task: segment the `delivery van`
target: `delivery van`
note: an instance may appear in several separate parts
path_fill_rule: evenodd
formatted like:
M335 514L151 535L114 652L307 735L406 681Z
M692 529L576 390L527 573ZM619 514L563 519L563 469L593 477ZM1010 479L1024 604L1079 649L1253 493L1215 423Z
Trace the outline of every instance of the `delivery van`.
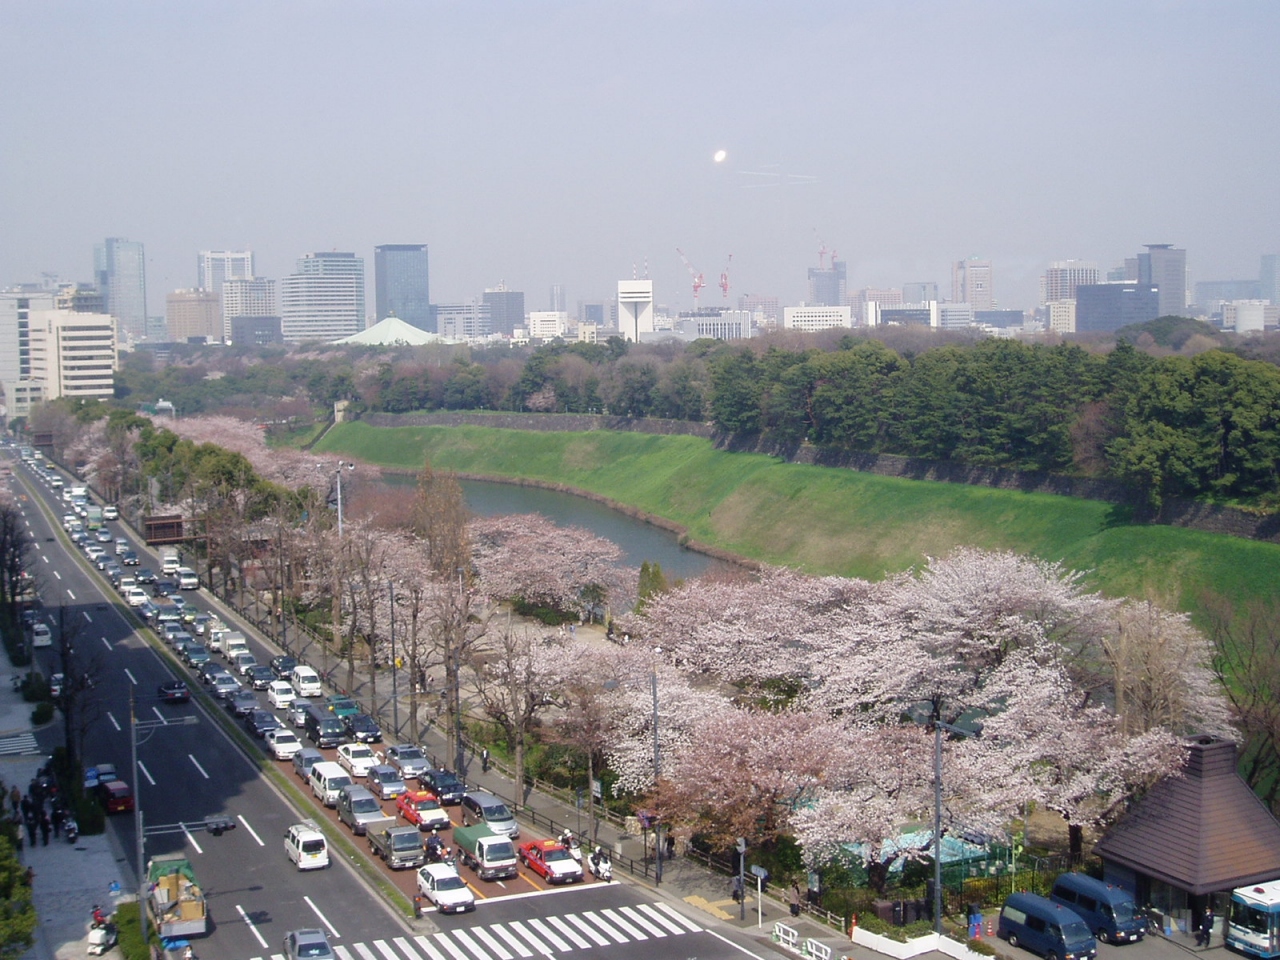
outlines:
M1097 943L1088 927L1077 913L1036 894L1016 893L1006 899L1000 911L997 936L1009 942L1012 947L1021 946L1049 960L1093 960L1097 954Z

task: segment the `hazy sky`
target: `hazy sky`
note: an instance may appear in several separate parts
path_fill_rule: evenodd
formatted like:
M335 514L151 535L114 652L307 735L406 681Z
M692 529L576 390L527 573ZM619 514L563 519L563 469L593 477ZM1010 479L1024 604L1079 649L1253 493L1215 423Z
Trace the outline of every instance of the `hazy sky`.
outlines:
M528 309L545 309L550 284L564 283L569 301L606 297L647 260L660 302L688 308L693 298L677 246L707 275L702 304L723 303L716 281L731 253L731 296L750 291L800 301L821 242L849 263L849 288L933 279L949 290L949 261L972 255L994 260L994 291L1002 306L1034 307L1038 277L1050 259L1096 259L1104 270L1149 242L1185 246L1193 279L1256 278L1260 253L1280 251L1280 10L1278 0L1130 0L910 2L675 2L363 2L2 0L0 17L0 286L53 272L65 279L92 279L92 245L110 234L146 243L150 312L161 314L166 291L194 285L198 249L253 249L261 276L282 277L305 251L350 249L365 257L371 312L374 244L428 242L433 301L463 300L501 282L525 292Z

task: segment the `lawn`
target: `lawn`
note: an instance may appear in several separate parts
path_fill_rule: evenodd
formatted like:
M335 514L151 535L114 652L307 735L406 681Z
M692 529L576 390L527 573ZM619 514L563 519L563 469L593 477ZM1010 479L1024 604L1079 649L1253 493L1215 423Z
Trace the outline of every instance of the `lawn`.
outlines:
M1206 591L1218 591L1238 605L1268 595L1280 577L1280 546L1172 527L1132 525L1122 511L1107 503L954 484L897 479L850 471L786 463L764 455L721 452L701 438L601 431L577 433L531 432L469 427L378 428L358 422L335 426L314 448L393 468L419 469L428 457L435 468L502 478L531 478L586 490L684 525L693 539L761 561L799 568L811 573L877 578L963 545L1012 550L1054 560L1088 573L1092 585L1111 595L1148 596L1184 610L1197 612Z

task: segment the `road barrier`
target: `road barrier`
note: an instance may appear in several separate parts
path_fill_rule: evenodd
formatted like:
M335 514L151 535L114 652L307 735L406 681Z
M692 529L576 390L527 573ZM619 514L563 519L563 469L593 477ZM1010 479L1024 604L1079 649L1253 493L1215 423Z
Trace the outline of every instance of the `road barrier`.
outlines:
M775 922L773 927L772 940L785 948L798 952L799 946L799 941L798 930L780 922Z
M807 938L802 945L801 952L802 956L810 958L813 960L830 960L832 953L831 947L816 940L811 938Z

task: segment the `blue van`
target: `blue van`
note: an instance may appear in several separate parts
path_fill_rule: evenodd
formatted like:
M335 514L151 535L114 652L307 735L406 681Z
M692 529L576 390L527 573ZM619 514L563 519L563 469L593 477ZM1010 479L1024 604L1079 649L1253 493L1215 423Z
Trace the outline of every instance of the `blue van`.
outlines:
M1075 912L1038 895L1026 893L1015 893L1006 899L1001 909L997 935L1014 947L1021 946L1050 960L1093 960L1097 954L1097 944L1088 927Z
M1088 926L1098 940L1118 944L1140 941L1147 931L1146 919L1140 915L1132 897L1122 888L1080 873L1066 873L1056 878L1049 899L1075 912Z

